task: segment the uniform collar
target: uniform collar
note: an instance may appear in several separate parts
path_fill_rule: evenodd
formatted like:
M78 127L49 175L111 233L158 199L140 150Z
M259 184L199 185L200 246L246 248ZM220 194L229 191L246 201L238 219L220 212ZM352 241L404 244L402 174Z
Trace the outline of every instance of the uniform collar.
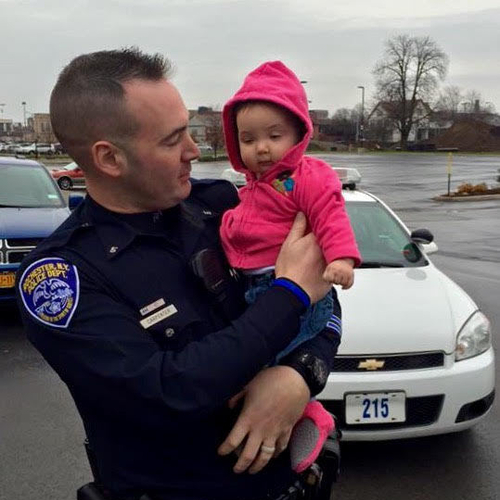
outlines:
M139 236L167 238L178 222L182 211L180 205L168 210L135 214L122 214L110 211L87 195L85 208L82 213L81 227L93 226L102 243L108 259L114 258L124 250Z

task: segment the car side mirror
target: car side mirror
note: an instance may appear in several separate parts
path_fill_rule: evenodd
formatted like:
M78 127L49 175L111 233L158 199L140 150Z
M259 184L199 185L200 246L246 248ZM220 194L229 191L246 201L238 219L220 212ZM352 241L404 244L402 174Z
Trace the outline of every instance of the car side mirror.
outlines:
M430 242L432 243L425 244L421 244L421 246L423 250L426 255L430 254L435 253L438 251L438 247L436 243L434 242Z
M433 235L429 230L425 229L417 229L413 231L412 230L411 237L410 235L412 241L416 243L423 244L427 244L431 243L434 239Z
M68 200L68 205L70 209L70 210L74 210L84 199L84 196L77 194L70 194Z
M437 244L433 241L434 237L430 231L426 229L416 229L411 234L411 240L415 243L421 245L422 250L427 254L431 254L437 252L438 248Z

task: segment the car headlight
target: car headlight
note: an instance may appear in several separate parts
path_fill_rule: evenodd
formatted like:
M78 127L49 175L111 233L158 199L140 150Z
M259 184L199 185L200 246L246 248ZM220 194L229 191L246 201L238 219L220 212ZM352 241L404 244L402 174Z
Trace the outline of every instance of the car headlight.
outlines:
M491 329L490 322L482 312L477 311L465 323L458 334L455 353L455 358L457 361L476 356L488 350L491 346Z

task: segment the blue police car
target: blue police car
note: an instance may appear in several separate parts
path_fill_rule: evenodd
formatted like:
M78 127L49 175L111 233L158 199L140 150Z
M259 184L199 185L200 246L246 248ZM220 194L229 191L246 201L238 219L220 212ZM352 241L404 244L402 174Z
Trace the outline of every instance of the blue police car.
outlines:
M8 157L1 157L0 162L0 301L11 300L15 298L15 273L23 258L44 238L53 232L67 217L70 213L70 209L56 184L44 166L35 161ZM77 204L81 197L77 197L70 200L70 205Z

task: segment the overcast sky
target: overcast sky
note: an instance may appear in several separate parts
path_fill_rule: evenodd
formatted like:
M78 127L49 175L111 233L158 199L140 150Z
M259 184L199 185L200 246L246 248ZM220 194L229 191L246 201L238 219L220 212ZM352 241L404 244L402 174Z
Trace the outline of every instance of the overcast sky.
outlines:
M384 42L388 37L402 33L431 36L450 57L449 73L444 85L454 85L479 91L485 101L491 101L500 111L500 0L181 0L0 0L0 103L4 103L3 117L21 121L23 116L21 102L26 101L27 112L47 112L50 92L59 72L72 57L85 52L136 45L148 52L161 52L172 60L176 68L174 80L189 108L205 105L222 105L238 87L246 73L266 60L281 59L305 81L311 108L333 111L341 107L352 107L361 101L360 85L365 86L368 108L374 85L371 70L383 51Z

